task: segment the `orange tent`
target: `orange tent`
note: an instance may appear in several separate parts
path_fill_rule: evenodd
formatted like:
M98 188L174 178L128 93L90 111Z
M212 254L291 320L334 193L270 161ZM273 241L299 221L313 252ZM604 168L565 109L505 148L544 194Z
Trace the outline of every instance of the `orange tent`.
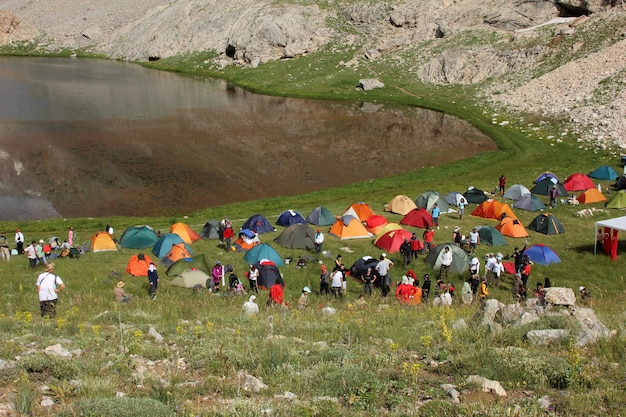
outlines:
M183 223L176 223L171 226L170 233L174 233L181 237L182 240L189 245L196 241L201 239L201 237L187 225Z
M184 243L176 243L178 244L173 244L170 250L164 258L162 262L166 264L171 262L172 263L180 259L187 258L191 258L192 256L190 252L186 248Z
M384 216L378 215L373 215L368 218L366 222L366 227L368 231L375 235L378 234L383 227L388 224L387 220Z
M132 276L141 277L147 277L149 264L153 262L149 256L145 254L132 255L127 265L126 272Z
M606 197L595 187L587 190L580 194L576 199L582 204L589 204L599 202L603 202L607 201Z
M517 217L512 210L508 204L501 203L492 199L489 199L480 204L470 215L489 219L502 220L504 213L509 218L517 219Z
M92 252L97 253L95 252L110 251L117 251L117 247L110 234L104 231L103 232L99 232L93 235L91 243Z
M343 240L345 239L368 238L372 236L372 234L368 232L360 221L352 215L344 215L336 221L329 231L329 233Z
M367 219L375 214L368 204L363 202L358 202L353 204L347 208L343 215L350 215L356 217L359 221L363 222L367 221Z
M526 230L522 224L516 219L509 217L503 218L498 226L496 226L496 229L501 232L502 235L517 238L521 238L529 236Z

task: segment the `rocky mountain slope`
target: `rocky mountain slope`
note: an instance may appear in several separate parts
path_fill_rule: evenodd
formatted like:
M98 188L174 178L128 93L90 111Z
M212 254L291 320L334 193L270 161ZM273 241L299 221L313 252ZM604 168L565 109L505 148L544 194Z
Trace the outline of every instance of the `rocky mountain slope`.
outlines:
M111 0L96 4L82 0L43 2L32 0L0 0L0 45L15 42L34 42L41 49L53 51L63 48L83 48L115 58L142 61L201 51L216 51L218 58L206 64L218 67L229 65L255 66L273 60L316 52L325 45L349 43L361 47L353 62L393 57L403 71L411 71L424 82L439 84L480 84L484 102L493 107L540 114L545 117L559 117L570 121L574 132L584 141L600 147L626 146L626 8L622 0L539 0L522 2L507 0L411 0L374 3L362 1L298 1L293 3L262 0L230 2L222 0Z

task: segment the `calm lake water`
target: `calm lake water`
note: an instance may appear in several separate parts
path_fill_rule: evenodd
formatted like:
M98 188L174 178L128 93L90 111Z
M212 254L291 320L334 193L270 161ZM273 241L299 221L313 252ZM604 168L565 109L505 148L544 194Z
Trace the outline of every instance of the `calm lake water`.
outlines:
M439 113L417 108L366 103L307 100L256 95L218 80L190 77L147 69L134 64L104 60L0 57L0 220L38 219L56 217L187 214L206 207L266 197L291 195L404 172L417 168L450 162L497 148L491 140L464 121Z

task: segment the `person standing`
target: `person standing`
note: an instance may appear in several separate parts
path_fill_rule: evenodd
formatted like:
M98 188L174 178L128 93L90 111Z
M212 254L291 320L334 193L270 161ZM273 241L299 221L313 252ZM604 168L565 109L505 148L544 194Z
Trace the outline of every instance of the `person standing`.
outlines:
M493 271L493 277L494 285L497 289L499 286L502 273L505 271L504 266L502 263L502 259L501 255L496 257L496 262L493 266L492 273Z
M152 299L152 300L156 300L156 293L158 286L159 277L154 263L150 262L148 269L148 277L150 289L150 295Z
M447 280L449 270L451 266L453 259L453 255L451 251L449 246L446 246L441 256L441 264L439 272L438 278L443 280Z
M432 250L433 246L434 235L434 231L432 227L427 227L423 233L423 239L424 245L427 249L429 253Z
M469 234L469 244L470 254L474 254L477 248L477 247L480 243L480 236L478 231L476 227L475 226Z
M527 257L524 259L524 263L520 271L522 281L525 288L527 288L527 285L533 263Z
M0 257L5 261L10 261L10 251L8 241L6 236L6 232L2 232L0 235Z
M382 253L379 261L375 268L376 270L376 274L381 280L382 296L385 297L388 295L391 285L391 281L389 273L391 268L395 265L389 258L388 260L386 253Z
M429 274L425 274L424 277L424 281L422 285L422 298L425 302L427 300L430 292L431 287L431 283Z
M343 295L342 290L343 275L343 271L339 268L334 271L331 275L331 286L333 294L335 298L342 298Z
M458 203L457 210L459 217L459 219L463 219L465 208L467 204L467 202L464 197L461 197L461 198Z
M284 284L282 278L278 277L275 282L270 288L269 294L268 305L284 305L284 290L283 292Z
M507 180L507 178L502 174L498 181L499 191L500 196L504 196L503 195L505 191L505 188Z
M412 259L416 259L420 256L419 255L423 253L424 247L423 243L420 241L416 234L417 233L413 233L411 240L410 240L412 256Z
M67 241L70 247L73 247L74 238L74 234L73 227L69 227L68 230L68 236ZM107 225L107 230L110 226ZM107 231L108 233L108 230Z
M374 282L375 282L377 278L375 274L373 273L372 268L368 268L366 272L360 276L361 281L364 283L364 294L366 295L370 295L370 297L373 293Z
M479 289L478 294L481 301L482 302L484 302L486 298L489 294L486 278L484 277L483 276Z
M329 275L327 269L325 265L321 265L320 278L320 287L319 294L321 295L323 294L328 295L330 291L329 284L330 284L329 279Z
M461 296L463 304L467 305L471 305L473 301L473 292L471 286L471 279L473 278L469 277L463 284L461 292Z
M24 254L24 246L25 239L24 241L24 236L20 229L16 229L15 233L15 237L16 249L18 254Z
M249 267L248 277L250 286L250 291L252 294L253 290L256 294L260 293L258 291L258 279L260 274L258 270L254 264L250 264Z
M557 206L558 190L556 186L557 185L553 185L551 191L550 189L549 194L550 202L549 200L550 205L552 208L556 208Z
M480 261L478 257L474 255L471 259L470 262L469 268L470 272L470 276L477 275L481 274L480 273Z
M35 248L37 259L37 265L41 263L45 265L47 261L43 247L44 241L40 239L38 243L36 244Z
M408 239L405 239L403 243L401 244L399 249L401 254L403 258L403 264L405 268L411 263L413 251L412 252L411 244Z
M36 283L40 305L41 317L53 319L56 317L56 308L58 300L58 293L64 290L65 286L60 277L55 274L54 275L55 265L52 261L45 266L45 272L39 274Z
M320 253L322 250L322 246L324 242L324 234L320 231L322 230L318 228L314 238L314 244L316 253Z
M433 224L433 229L435 226L438 230L439 228L439 224L440 208L439 208L437 203L435 203L432 208L431 211L432 218Z
M485 263L485 277L487 278L487 282L491 285L493 278L493 273L494 265L495 265L497 261L494 253L492 252L488 254L488 257Z
M29 263L29 267L34 269L37 265L37 257L35 245L35 241L32 241L30 245L23 249L23 251L27 256Z

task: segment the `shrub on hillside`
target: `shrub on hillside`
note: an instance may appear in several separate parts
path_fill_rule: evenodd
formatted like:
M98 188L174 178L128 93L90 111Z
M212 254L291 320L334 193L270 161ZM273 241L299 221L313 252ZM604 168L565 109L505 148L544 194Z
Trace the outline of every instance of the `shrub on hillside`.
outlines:
M164 404L156 400L148 398L140 398L125 397L121 398L99 398L82 400L73 404L71 408L60 416L66 417L78 415L88 417L104 416L113 417L170 417L175 415L171 408Z

